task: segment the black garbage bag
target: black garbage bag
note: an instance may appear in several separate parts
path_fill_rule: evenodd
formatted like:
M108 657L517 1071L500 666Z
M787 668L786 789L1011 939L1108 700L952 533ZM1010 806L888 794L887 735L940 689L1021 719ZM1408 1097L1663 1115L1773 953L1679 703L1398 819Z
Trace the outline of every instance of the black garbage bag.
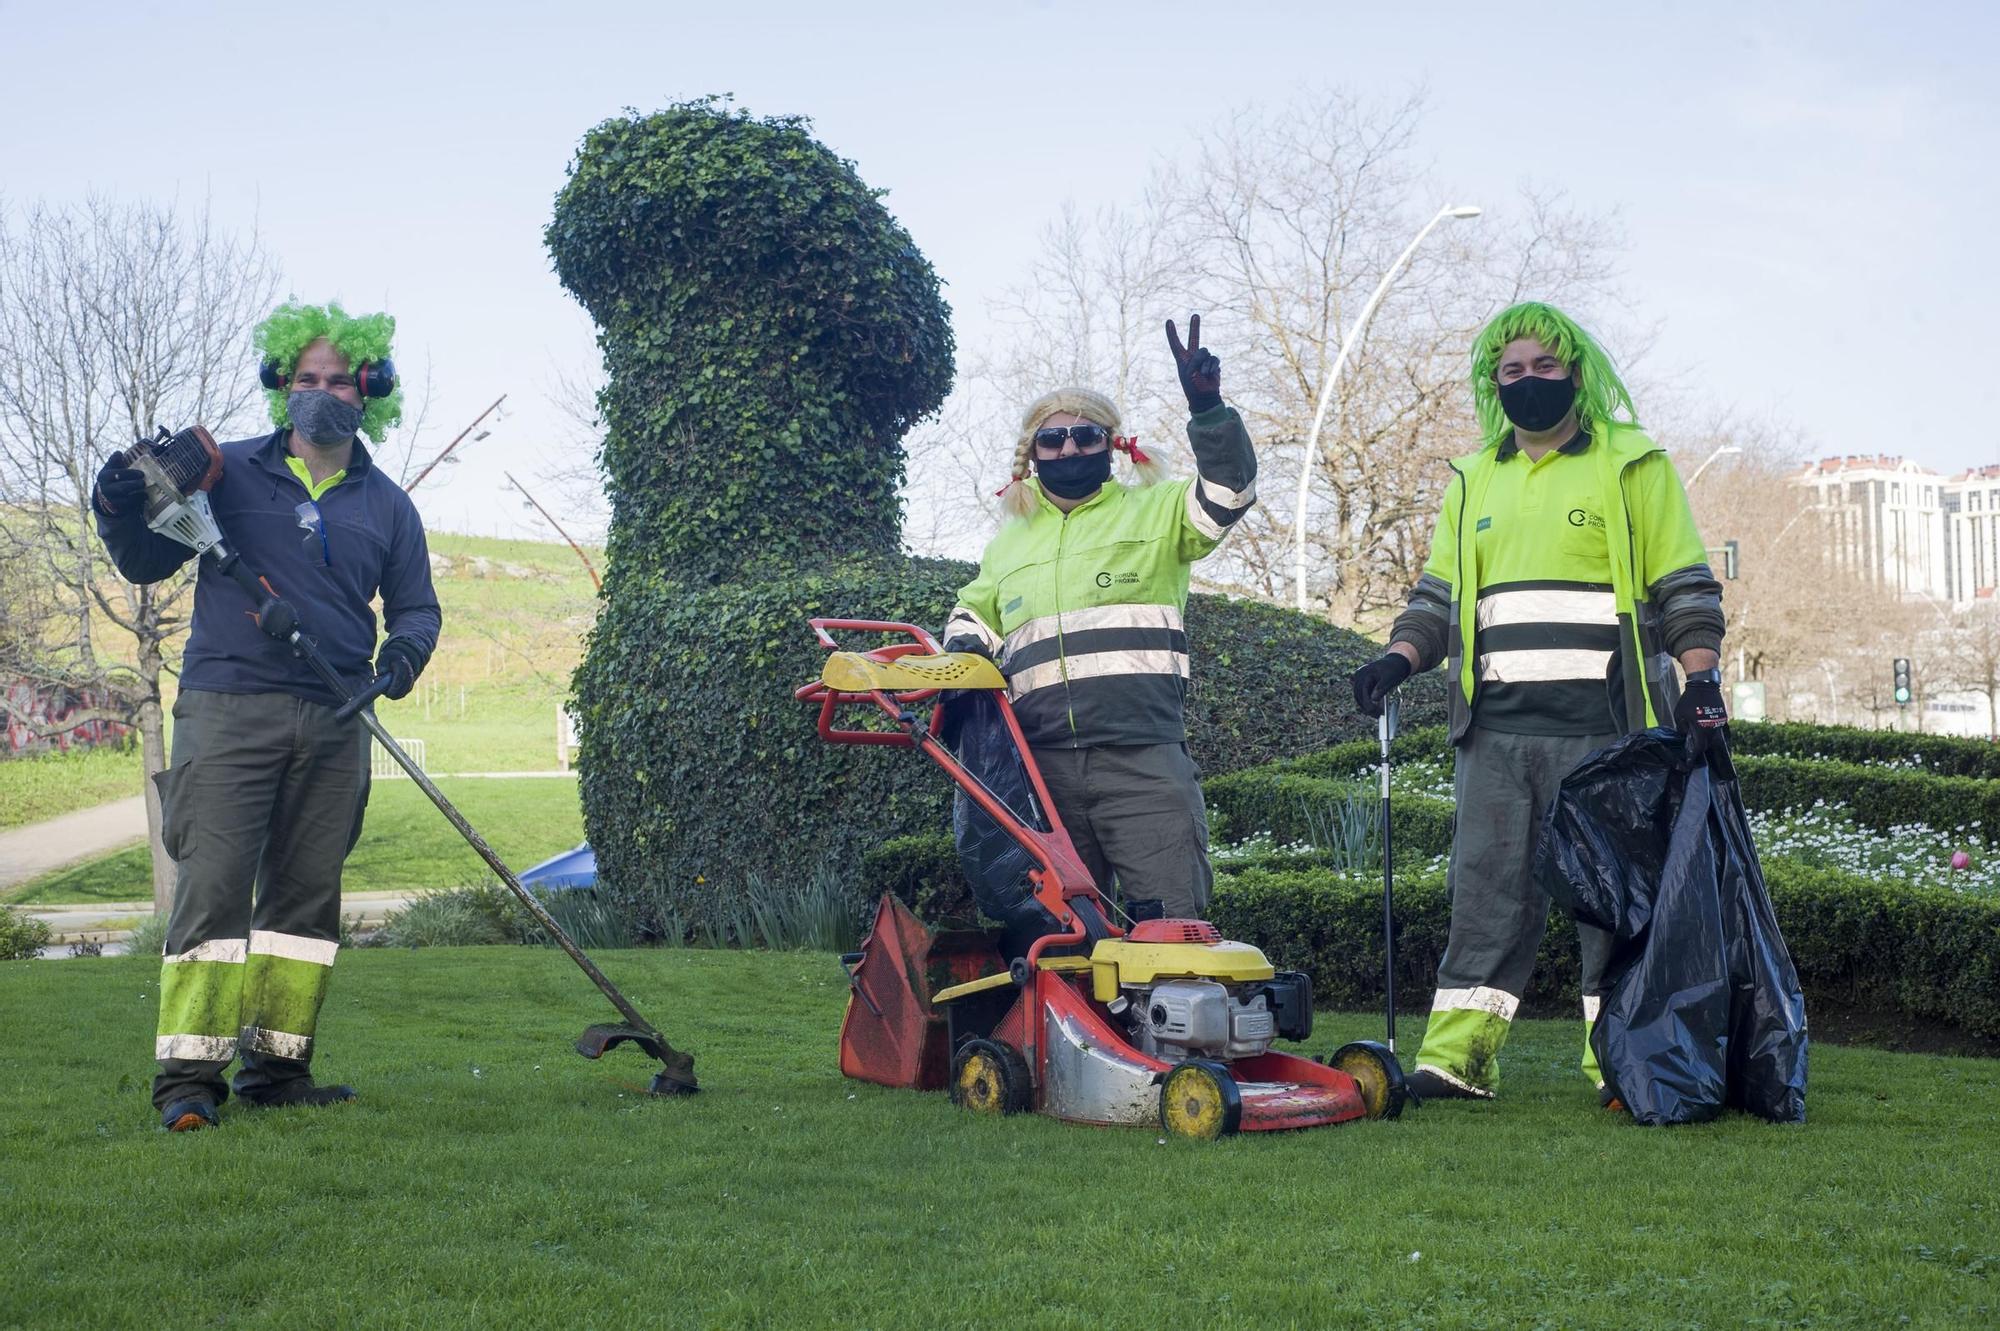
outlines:
M1776 1122L1804 1122L1808 1046L1803 994L1767 894L1726 747L1718 743L1707 762L1689 764L1678 732L1654 729L1629 735L1587 757L1564 781L1544 820L1537 851L1537 876L1545 891L1576 919L1610 931L1615 939L1605 996L1590 1039L1605 1080L1640 1124L1702 1122L1733 1106Z
M962 867L980 911L1004 927L1003 952L1009 959L1023 956L1034 939L1061 931L1059 924L1034 896L1029 874L1036 864L1030 855L960 788L953 803L953 832ZM951 694L939 733L960 763L1025 824L1038 831L1050 831L1050 824L1037 806L1025 765L992 695L978 690Z

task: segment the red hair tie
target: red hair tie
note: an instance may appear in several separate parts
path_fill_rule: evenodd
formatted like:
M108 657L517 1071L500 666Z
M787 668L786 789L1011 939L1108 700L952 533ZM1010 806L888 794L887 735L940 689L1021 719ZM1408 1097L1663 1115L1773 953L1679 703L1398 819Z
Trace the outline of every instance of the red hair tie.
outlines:
M1130 437L1114 437L1112 444L1114 449L1127 452L1136 463L1144 464L1151 461L1150 457L1139 447L1137 435Z

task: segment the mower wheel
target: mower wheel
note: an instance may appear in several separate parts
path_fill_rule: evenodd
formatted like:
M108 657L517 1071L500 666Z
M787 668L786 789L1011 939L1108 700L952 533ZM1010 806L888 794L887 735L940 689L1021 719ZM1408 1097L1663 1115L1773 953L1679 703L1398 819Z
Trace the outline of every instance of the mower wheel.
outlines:
M1018 1113L1031 1108L1032 1088L1028 1068L1021 1054L1006 1042L988 1039L975 1039L966 1042L954 1058L950 1097L955 1105L978 1114L1001 1115Z
M1194 1139L1211 1140L1235 1134L1240 1128L1241 1098L1235 1078L1223 1065L1209 1060L1188 1060L1168 1071L1161 1085L1160 1118L1163 1129L1170 1134Z
M1354 1080L1370 1119L1396 1119L1410 1098L1404 1075L1396 1056L1382 1043L1374 1041L1358 1041L1344 1045L1322 1061L1325 1065L1346 1073Z

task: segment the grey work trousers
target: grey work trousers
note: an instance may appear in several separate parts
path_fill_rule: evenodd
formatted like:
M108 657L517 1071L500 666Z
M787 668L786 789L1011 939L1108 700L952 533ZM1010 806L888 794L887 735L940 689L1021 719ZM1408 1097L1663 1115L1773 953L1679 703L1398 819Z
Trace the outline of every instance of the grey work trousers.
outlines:
M1497 1061L1498 1047L1532 973L1545 930L1549 899L1534 879L1534 855L1542 820L1562 781L1586 755L1616 739L1612 733L1582 736L1521 735L1473 726L1457 750L1454 781L1456 811L1448 880L1451 908L1447 949L1440 963L1432 1026L1443 1027L1439 1016L1459 1008L1481 1010L1503 1018L1485 1049ZM1593 1020L1612 946L1610 933L1579 923L1585 1019ZM1455 1066L1464 1060L1449 1038L1435 1042L1428 1040L1420 1060L1479 1086L1487 1085L1498 1069ZM1586 1057L1586 1071L1595 1075L1595 1065Z
M235 1090L252 1097L308 1075L317 1015L338 941L342 862L359 837L369 789L368 734L358 720L337 721L331 707L283 694L229 694L186 690L176 701L171 766L155 778L162 797L164 845L178 868L164 951L154 1099L159 1108L189 1097L226 1098L225 1069L240 1054Z
M1033 751L1060 821L1100 890L1109 892L1114 884L1124 902L1159 901L1167 918L1203 918L1212 893L1213 872L1208 859L1208 828L1197 768L1184 743L1076 748L1038 748Z

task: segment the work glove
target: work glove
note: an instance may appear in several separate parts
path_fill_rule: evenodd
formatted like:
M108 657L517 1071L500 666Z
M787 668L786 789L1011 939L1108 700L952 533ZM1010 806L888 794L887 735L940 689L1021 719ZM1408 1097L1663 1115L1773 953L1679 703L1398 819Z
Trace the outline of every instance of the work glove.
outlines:
M392 700L402 699L411 692L425 662L417 648L404 638L392 636L383 642L379 649L375 664L375 675L391 675L393 681L384 692Z
M1722 696L1720 684L1712 680L1688 681L1676 705L1674 715L1675 728L1684 736L1689 756L1698 760L1704 757L1715 743L1728 719L1727 708Z
M990 660L994 659L993 654L981 640L968 634L946 639L942 645L943 652L948 654L963 653L975 654Z
M1217 357L1199 345L1200 314L1190 314L1187 345L1182 346L1174 320L1166 321L1166 332L1169 344L1177 363L1177 371L1191 415L1197 415L1221 405L1221 363Z
M94 489L93 501L102 514L125 523L143 522L145 514L145 484L143 474L128 465L128 460L123 450L112 453L98 473Z
M1399 652L1388 652L1353 673L1351 680L1357 709L1368 718L1382 717L1387 696L1414 672L1411 662Z

